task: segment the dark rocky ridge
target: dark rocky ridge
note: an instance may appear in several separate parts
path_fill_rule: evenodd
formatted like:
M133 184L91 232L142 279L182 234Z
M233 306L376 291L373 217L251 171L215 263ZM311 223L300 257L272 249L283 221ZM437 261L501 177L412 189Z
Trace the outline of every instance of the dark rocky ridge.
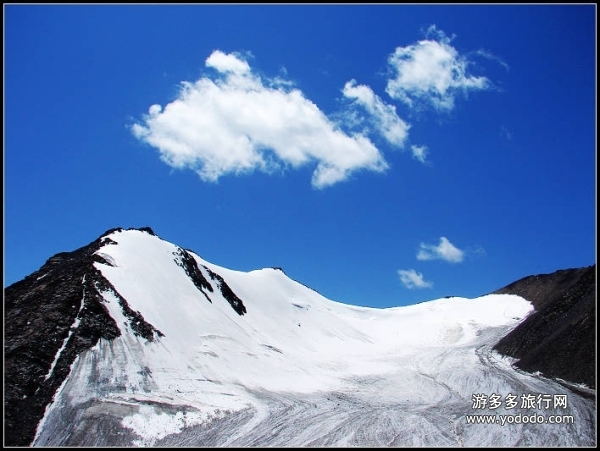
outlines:
M38 423L43 417L46 407L69 374L72 364L80 353L95 346L100 338L111 340L121 335L120 331L107 309L102 294L109 292L114 295L134 334L151 342L165 335L145 320L140 312L132 310L128 303L94 265L94 262L112 266L111 258L96 252L102 247L117 243L108 237L111 233L126 230L122 228L115 228L107 231L91 243L72 252L61 252L52 257L37 271L4 289L5 327L5 444L9 446L29 446L34 439ZM207 292L214 292L213 287L203 275L196 261L188 251L179 248L175 255L175 261L209 302L213 303ZM240 316L247 312L244 304L219 275L204 267L212 279L216 281L222 295ZM136 229L157 237L149 226ZM59 359L53 361L60 350Z
M192 281L196 287L206 298L211 303L213 302L204 290L205 289L211 292L215 291L203 275L192 255L184 249L178 248L178 251L173 255L176 255L175 262L178 266L182 267L188 276Z
M203 266L208 272L211 278L216 281L223 296L228 302L231 306L240 316L248 312L247 311L246 308L240 298L234 293L221 276L215 273L205 266Z
M4 289L5 329L4 357L5 417L5 444L9 446L28 446L34 438L37 426L57 390L69 374L71 365L80 353L94 346L100 338L111 340L121 335L119 329L105 306L101 293L111 290L116 297L135 334L151 341L157 336L162 336L161 332L145 321L141 314L132 310L124 299L93 265L94 261L110 265L103 257L93 254L101 247L112 242L106 235L123 229L118 228L109 230L90 244L71 252L64 252L54 255L37 271ZM146 233L154 234L150 228L143 228ZM55 356L62 347L59 358L54 362Z
M553 273L525 277L493 293L500 294L516 294L531 302L535 310L518 326L497 343L494 349L501 353L518 359L514 366L528 372L540 371L545 377L558 378L577 384L582 383L595 390L596 380L596 264L584 268L560 270Z

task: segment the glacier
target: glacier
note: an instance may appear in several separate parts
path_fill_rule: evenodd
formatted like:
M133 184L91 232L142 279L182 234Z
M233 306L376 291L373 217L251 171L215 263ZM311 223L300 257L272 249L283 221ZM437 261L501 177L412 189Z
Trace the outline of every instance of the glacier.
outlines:
M104 305L122 334L114 339L101 338L95 346L78 355L38 427L32 446L282 446L446 446L498 447L503 446L596 446L596 403L554 380L512 368L511 359L492 351L493 345L531 313L531 303L516 295L494 294L472 299L450 297L408 306L380 309L352 306L332 301L274 268L243 272L221 267L141 229L112 231L93 265L115 289L98 286ZM137 333L119 298L156 330L151 341ZM486 399L516 397L518 404L510 409L505 401L498 407L475 405L482 396ZM531 404L531 395L536 399L566 399L566 405ZM498 422L486 423L472 419L495 416ZM228 293L232 293L245 309L235 308ZM547 423L553 414L565 420L560 424ZM195 277L190 277L189 264L195 268Z

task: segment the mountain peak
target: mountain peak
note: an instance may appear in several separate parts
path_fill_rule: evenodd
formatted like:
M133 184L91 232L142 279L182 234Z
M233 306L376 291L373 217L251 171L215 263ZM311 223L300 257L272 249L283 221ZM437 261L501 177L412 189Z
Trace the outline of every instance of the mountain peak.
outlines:
M118 227L112 228L103 233L99 238L105 237L112 234L116 232L128 231L135 230L147 233L153 236L157 236L151 227L147 226L143 227L137 228L131 227L126 229L122 227Z

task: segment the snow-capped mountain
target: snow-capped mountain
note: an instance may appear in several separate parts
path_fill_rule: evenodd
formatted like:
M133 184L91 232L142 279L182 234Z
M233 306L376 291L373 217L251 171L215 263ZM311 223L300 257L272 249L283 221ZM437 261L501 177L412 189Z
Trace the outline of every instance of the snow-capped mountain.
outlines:
M70 253L57 254L36 272L5 290L5 432L7 445L62 446L594 446L596 442L596 401L568 388L554 380L513 368L514 360L491 349L533 312L533 305L517 294L492 294L473 299L445 298L410 306L382 309L351 306L329 300L274 267L248 272L233 271L206 261L195 253L158 238L150 228L108 231L89 245ZM561 424L548 424L550 416L560 416Z

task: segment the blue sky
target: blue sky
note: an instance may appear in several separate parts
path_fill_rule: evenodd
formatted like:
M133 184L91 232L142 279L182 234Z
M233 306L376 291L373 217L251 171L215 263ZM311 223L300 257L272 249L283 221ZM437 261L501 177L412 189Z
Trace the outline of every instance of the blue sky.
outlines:
M193 251L212 263L242 271L275 266L334 301L385 308L451 296L480 297L525 276L596 263L596 112L596 5L560 6L278 5L4 6L4 287L37 270L51 255L85 246L109 228L150 226L162 238Z

